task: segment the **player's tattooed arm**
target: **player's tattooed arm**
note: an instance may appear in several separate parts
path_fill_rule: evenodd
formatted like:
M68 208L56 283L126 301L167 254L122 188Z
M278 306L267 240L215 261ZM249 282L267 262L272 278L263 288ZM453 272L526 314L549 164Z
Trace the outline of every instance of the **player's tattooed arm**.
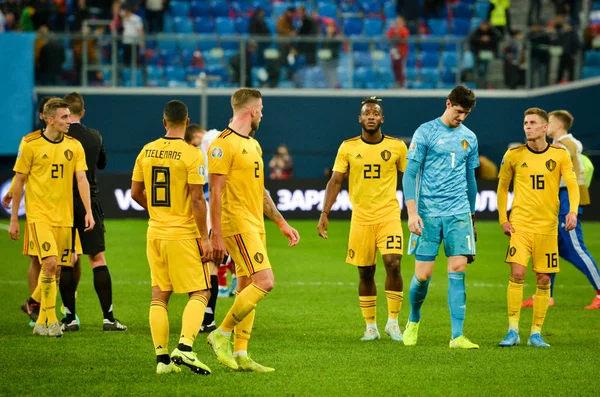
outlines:
M276 207L276 206L270 195L266 189L264 191L264 214L278 225L285 221L283 217Z

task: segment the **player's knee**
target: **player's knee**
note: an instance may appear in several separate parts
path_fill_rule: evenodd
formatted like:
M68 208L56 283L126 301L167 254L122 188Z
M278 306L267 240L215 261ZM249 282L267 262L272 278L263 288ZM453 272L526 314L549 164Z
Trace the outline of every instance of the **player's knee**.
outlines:
M375 271L376 270L375 266L366 266L364 267L359 267L359 277L362 282L372 282L374 281Z
M400 275L401 266L400 263L400 256L394 256L386 260L384 258L384 263L386 270L389 275L398 276Z
M274 286L274 280L270 279L263 279L265 280L261 280L255 283L258 287L267 292L269 292L273 290Z
M536 276L536 280L537 284L542 284L542 285L551 283L550 282L550 276L549 274L537 273Z
M517 280L524 280L525 278L526 268L524 267L516 267L512 266L514 267L511 270L511 277Z
M57 261L56 257L52 256L53 257L44 258L42 261L42 272L43 272L45 276L54 276L57 270Z
M107 265L106 260L104 253L105 252L101 252L93 255L89 255L90 264L92 268L94 268Z
M40 270L41 266L40 262L37 256L32 256L30 262L30 269L32 269L38 271Z
M208 300L208 298L209 300L211 295L210 290L206 289L207 290L202 290L191 292L188 294L190 298L194 295L200 295L204 297Z

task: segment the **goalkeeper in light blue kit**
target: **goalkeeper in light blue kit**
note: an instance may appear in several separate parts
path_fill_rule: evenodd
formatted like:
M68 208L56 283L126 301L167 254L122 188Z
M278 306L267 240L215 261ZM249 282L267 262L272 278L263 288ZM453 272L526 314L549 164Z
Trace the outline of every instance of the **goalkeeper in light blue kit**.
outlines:
M477 190L475 178L475 168L479 167L478 144L475 134L462 124L475 105L475 94L466 86L458 86L451 91L446 102L446 109L441 117L421 125L413 136L407 156L408 162L403 179L403 188L408 214L408 225L411 232L408 253L416 255L415 272L410 287L410 315L404 334L404 344L411 347L417 343L418 332L422 305L425 299L439 248L443 240L445 254L448 258L448 299L452 329L450 348L479 349L478 345L471 342L462 334L466 308L465 273L467 262L473 262L475 254L475 232L473 223Z

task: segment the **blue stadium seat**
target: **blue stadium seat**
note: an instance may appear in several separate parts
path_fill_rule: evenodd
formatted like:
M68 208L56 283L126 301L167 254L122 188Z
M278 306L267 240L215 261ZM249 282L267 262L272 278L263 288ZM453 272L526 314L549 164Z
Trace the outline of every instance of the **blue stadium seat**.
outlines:
M132 70L128 68L121 70L121 78L125 86L132 86ZM138 68L137 70L136 68L136 86L142 86L144 85L143 76L142 70Z
M374 69L366 67L357 67L354 73L354 87L360 89L365 88L368 82L377 82L377 73Z
M265 23L266 23L268 28L272 35L276 35L276 22L274 18L269 17L265 17Z
M438 69L436 68L422 68L420 73L421 81L425 83L430 83L436 86L440 79L440 73Z
M582 74L582 78L584 79L596 77L600 77L600 67L584 66L583 69Z
M195 50L185 49L180 51L181 57L181 63L182 63L184 67L190 66L194 57Z
M200 0L196 1L192 1L190 4L191 15L194 17L208 17L211 15L210 10L210 5L205 1Z
M452 20L451 27L451 34L456 36L460 36L463 37L468 35L469 34L470 26L470 20L468 19L463 19L455 18Z
M160 57L164 66L171 65L179 65L181 62L181 56L179 52L175 49L164 49L166 50L161 50L159 51Z
M365 18L364 23L364 27L365 35L369 37L379 37L382 35L383 23L381 19L379 18Z
M344 35L350 36L351 35L358 35L362 34L363 26L363 21L361 18L351 17L352 18L348 18L344 19L343 26Z
M416 52L412 51L413 52L409 51L409 53L407 57L407 67L413 67L413 68L417 66L417 62L418 60L416 54Z
M347 14L354 14L358 13L359 9L358 3L354 1L348 0L341 0L339 6L340 4L340 9L342 13Z
M384 57L380 59L374 59L373 62L374 67L380 70L391 70L392 67L391 60L389 53L386 53Z
M323 17L337 18L337 6L335 3L323 2L319 2L318 4L317 11L318 9L318 14Z
M236 32L239 34L245 35L249 34L249 18L247 17L236 17L235 22Z
M214 21L212 18L208 17L196 17L194 20L195 32L201 34L215 33L215 26Z
M231 58L239 53L239 51L233 50L224 50L223 53L223 60L225 65L228 65Z
M195 41L190 38L194 36L188 35L181 35L179 40L178 43L178 48L181 50L190 51L194 51L197 49L197 45Z
M457 53L452 51L444 51L442 55L442 65L447 68L456 68L457 66Z
M416 82L409 82L408 87L410 89L433 89L436 87L435 86L433 83L425 82L414 81Z
M488 19L488 15L490 6L490 4L488 1L482 2L484 1L479 1L475 3L475 17L479 19L484 20Z
M202 52L212 50L210 49L216 48L219 46L218 44L213 37L205 37L201 39L200 39L197 44L198 47Z
M180 1L171 1L170 4L170 8L172 16L177 17L186 17L189 15L190 11L190 5L188 2Z
M193 24L191 20L186 16L187 17L175 17L174 20L174 25L175 33L192 33L194 29L193 28Z
M306 69L306 72L304 76L304 88L327 88L327 84L324 73L321 67L317 66L311 67Z
M371 56L369 52L355 51L353 53L354 66L358 68L359 67L372 67L373 62Z
M173 20L172 16L167 13L163 13L163 32L166 33L173 33L174 29L173 24Z
M243 0L239 0L239 1L236 0L231 2L231 6L236 13L237 16L241 16L241 15L245 16L249 14L250 13L251 5L247 2Z
M186 73L184 68L179 66L167 66L165 69L165 74L167 82L167 83L171 81L185 82L187 81L186 77Z
M154 50L147 50L145 54L145 58L147 66L148 65L158 65L160 58L158 52Z
M384 5L384 15L386 19L395 19L397 16L396 10L396 6L395 2L391 1L387 1Z
M441 78L442 82L448 84L452 84L456 82L456 70L454 67L453 69L449 68L444 68L444 69L441 74Z
M177 44L175 40L165 38L161 40L157 40L157 46L159 50L174 50L177 46ZM160 35L157 37L159 38L162 36Z
M405 73L407 82L408 81L409 82L416 81L419 77L419 69L418 69L415 67L407 67Z
M229 76L226 68L220 65L211 65L206 67L206 71L207 75L219 77L221 82L228 82L229 80Z
M600 51L585 51L584 58L584 66L590 66L595 67L600 66Z
M443 36L447 34L448 30L448 26L446 20L442 19L430 19L428 23L429 28L432 36Z
M212 1L210 4L211 11L211 15L216 18L217 17L229 17L229 12L230 10L229 5L227 2L219 1Z
M287 11L288 8L294 6L290 3L286 2L280 2L278 3L273 3L273 6L272 17L276 20L283 14Z
M198 67L190 66L185 69L185 76L187 81L188 81L196 79L201 72L204 72L204 69Z
M470 20L470 32L477 30L477 29L481 23L482 19L475 17Z
M213 51L209 51L204 54L205 67L212 66L216 66L223 65L222 58L221 54L217 53Z
M234 20L227 18L220 17L215 19L216 33L222 35L232 35L236 33Z
M341 88L346 89L350 88L350 77L348 68L345 66L337 66L336 71L337 79L341 87Z
M146 85L152 87L160 87L165 85L163 77L164 77L164 70L162 67L152 66L146 66Z
M382 3L376 0L359 0L359 6L362 11L363 11L365 15L373 14L377 14L381 13L382 7Z
M64 55L65 55L65 59L61 67L63 71L71 71L73 67L73 60L74 56L73 49L69 48L65 48Z
M393 88L395 84L395 77L392 71L393 70L386 69L388 70L380 70L379 73L379 79L384 89L385 88Z
M472 17L472 12L471 5L469 4L462 3L458 3L453 6L453 17L456 18L464 18L468 19Z
M430 53L439 52L441 45L439 42L421 42L420 46L422 51ZM421 37L424 38L434 38L436 37L422 35Z
M439 64L439 54L437 53L430 52L426 52L422 54L421 62L421 66L424 68L437 68Z
M265 12L265 16L270 16L272 13L272 3L268 0L256 0L252 2L252 8L255 10L259 8L262 8Z

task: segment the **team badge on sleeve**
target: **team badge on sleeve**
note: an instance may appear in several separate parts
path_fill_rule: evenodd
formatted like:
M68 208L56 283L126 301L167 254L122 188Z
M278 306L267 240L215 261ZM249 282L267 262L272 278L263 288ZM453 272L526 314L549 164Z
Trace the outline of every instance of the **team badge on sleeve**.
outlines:
M205 174L205 167L202 165L198 167L198 175L203 176L204 178Z
M218 159L222 158L223 154L223 150L220 148L218 147L214 147L211 153L211 157L217 159Z
M469 146L468 142L466 141L468 140L462 140L461 145L463 149L463 150L467 150Z
M387 150L385 150L381 152L381 156L384 161L388 161L391 157L391 152Z
M73 158L73 152L71 150L67 149L64 153L65 156L68 161L71 161Z
M413 141L410 145L409 150L415 150L417 146L418 145L414 142Z
M264 258L264 255L261 253L257 252L254 256L255 261L259 263L259 264L263 262Z
M551 159L545 163L546 168L550 171L552 172L556 167L556 161L555 161Z

